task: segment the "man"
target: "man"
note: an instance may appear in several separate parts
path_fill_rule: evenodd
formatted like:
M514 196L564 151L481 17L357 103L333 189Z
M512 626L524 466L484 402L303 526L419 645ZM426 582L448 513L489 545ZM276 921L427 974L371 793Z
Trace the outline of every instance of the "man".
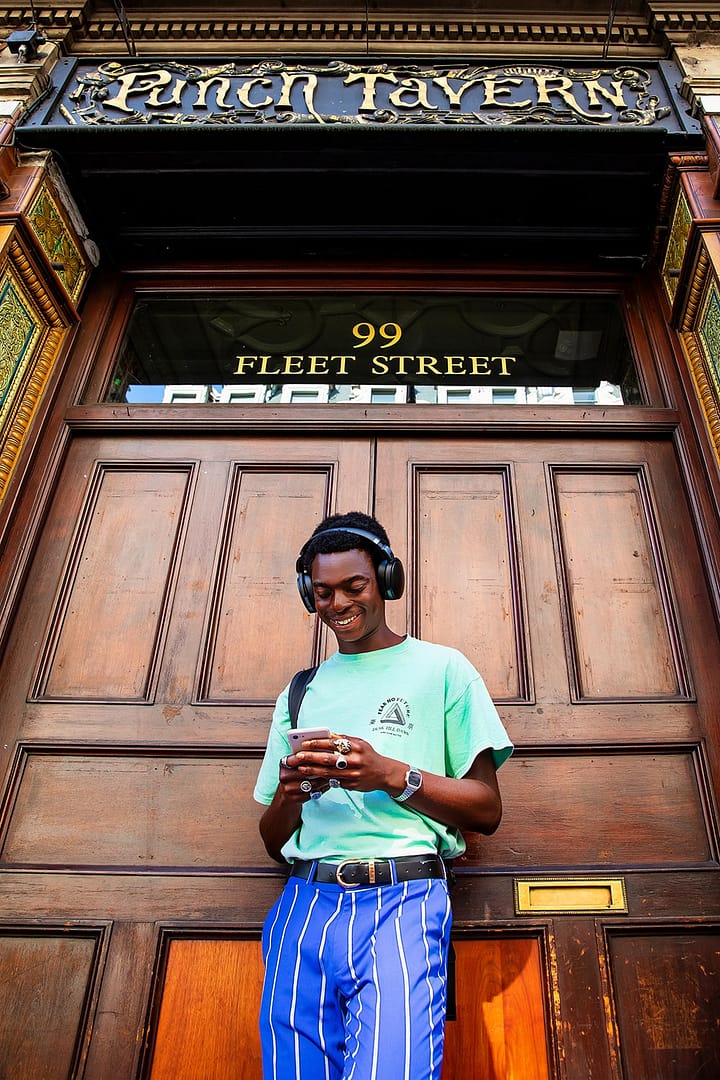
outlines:
M386 623L385 602L403 594L404 572L381 525L372 517L356 512L325 518L297 558L298 585L303 602L333 631L339 650L321 665L307 689L299 715L299 727L327 728L330 736L309 739L293 754L289 741L288 687L279 698L254 797L266 806L259 827L269 855L292 866L288 883L266 919L262 940L266 969L260 1016L264 1080L439 1080L442 1060L451 915L444 862L465 850L460 829L490 834L499 826L502 808L495 770L513 750L480 675L459 651L396 634Z

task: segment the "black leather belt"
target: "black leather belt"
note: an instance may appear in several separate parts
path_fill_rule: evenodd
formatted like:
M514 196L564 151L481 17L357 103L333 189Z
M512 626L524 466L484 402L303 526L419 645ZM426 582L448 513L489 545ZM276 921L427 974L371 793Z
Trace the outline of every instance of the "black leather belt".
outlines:
M350 859L337 863L298 860L294 862L290 876L299 877L308 882L329 883L350 887L387 885L412 880L446 878L444 862L437 855L427 855L401 857L394 859L356 860Z

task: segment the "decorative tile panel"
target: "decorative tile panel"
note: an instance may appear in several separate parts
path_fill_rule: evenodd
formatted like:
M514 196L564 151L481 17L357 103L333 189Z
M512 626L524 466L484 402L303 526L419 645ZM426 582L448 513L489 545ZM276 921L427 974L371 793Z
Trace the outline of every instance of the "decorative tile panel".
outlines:
M684 194L681 189L678 195L661 275L670 303L674 300L678 282L689 237L692 220L691 212Z
M53 266L71 298L75 302L79 299L88 273L88 265L69 221L47 185L44 183L28 212L28 220L50 262Z
M26 252L17 239L11 227L0 231L0 503L4 495L68 329L68 324L56 307L43 282L38 276Z
M41 327L37 314L33 311L21 285L13 273L7 272L0 281L0 430L4 423L32 355L33 349L41 333Z
M698 299L693 325L688 325L680 337L708 428L717 459L720 464L720 287L711 259L706 255L699 260L698 275L704 285L702 292L697 287Z
M720 402L720 295L717 282L713 277L704 305L701 312L698 330L706 362L708 375L719 404Z

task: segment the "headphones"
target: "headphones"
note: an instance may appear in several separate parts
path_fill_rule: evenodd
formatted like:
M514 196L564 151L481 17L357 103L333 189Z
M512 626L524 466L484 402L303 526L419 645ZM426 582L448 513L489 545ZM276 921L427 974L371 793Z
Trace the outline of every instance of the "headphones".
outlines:
M348 533L364 537L378 547L384 556L377 567L377 578L382 598L386 600L400 599L404 591L405 575L402 562L394 555L390 547L369 531L353 527L338 527L328 529L314 534L304 545L296 562L297 584L302 602L309 613L314 613L316 609L311 576L305 564L305 554L308 547L316 538L332 533Z

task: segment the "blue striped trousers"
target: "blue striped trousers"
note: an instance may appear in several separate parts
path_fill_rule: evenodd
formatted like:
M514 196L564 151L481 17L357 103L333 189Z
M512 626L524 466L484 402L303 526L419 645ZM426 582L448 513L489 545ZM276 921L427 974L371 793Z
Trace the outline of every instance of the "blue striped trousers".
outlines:
M265 977L260 1014L264 1080L440 1080L443 1048L451 913L446 880L425 878L394 885L345 889L339 885L311 883L291 877L267 917L263 932Z

